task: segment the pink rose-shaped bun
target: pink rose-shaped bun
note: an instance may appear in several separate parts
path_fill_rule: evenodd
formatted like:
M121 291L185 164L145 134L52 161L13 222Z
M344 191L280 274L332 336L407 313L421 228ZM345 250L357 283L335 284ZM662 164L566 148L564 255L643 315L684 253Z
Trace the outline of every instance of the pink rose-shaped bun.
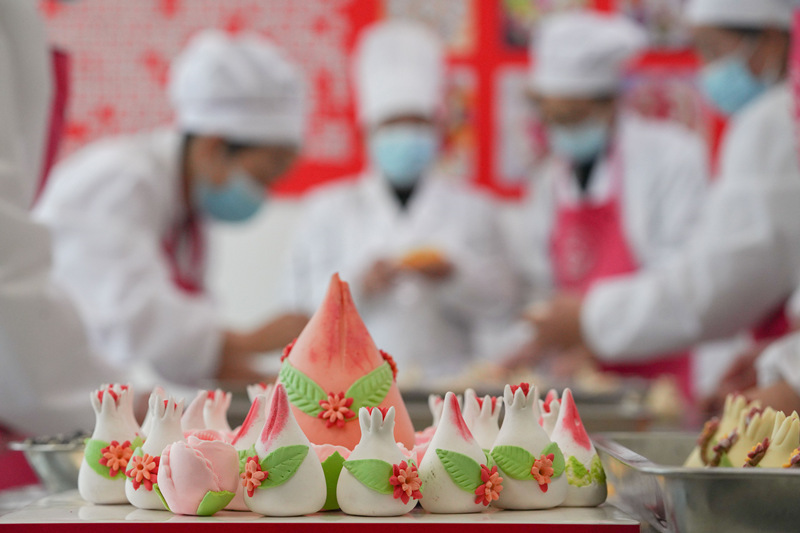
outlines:
M162 452L158 483L159 489L170 510L176 514L197 515L210 515L224 508L234 496L239 481L238 454L233 446L220 440L203 440L191 435L187 443L177 442L166 447Z

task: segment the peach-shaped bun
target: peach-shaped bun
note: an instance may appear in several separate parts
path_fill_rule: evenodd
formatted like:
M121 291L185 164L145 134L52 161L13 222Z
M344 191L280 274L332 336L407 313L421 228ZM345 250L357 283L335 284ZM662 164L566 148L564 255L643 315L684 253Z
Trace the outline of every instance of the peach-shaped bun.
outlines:
M352 449L360 442L361 434L357 414L360 407L395 407L395 439L410 449L414 444L415 438L412 424L396 383L396 368L391 357L379 351L357 311L347 284L334 273L324 300L295 342L285 350L279 379L286 389L296 420L312 443L337 445Z

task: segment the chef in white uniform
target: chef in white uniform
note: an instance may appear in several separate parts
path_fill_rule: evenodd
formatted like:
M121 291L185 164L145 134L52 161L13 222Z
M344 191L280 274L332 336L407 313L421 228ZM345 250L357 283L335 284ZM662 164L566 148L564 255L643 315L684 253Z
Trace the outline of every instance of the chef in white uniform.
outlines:
M274 45L251 33L233 37L214 29L197 34L173 64L169 93L177 115L177 127L99 141L74 155L57 168L37 209L37 216L52 228L54 237L55 278L69 290L88 326L93 346L119 368L147 365L164 378L189 384L214 376L224 379L254 379L248 367L254 354L281 346L301 329L305 318L284 317L252 332L240 333L225 330L219 321L211 299L204 289L205 227L208 218L239 223L254 215L265 200L265 188L281 176L294 161L302 141L304 125L304 95L300 73Z
M697 220L708 180L708 167L705 145L697 135L677 123L651 120L620 110L624 67L647 43L643 29L622 15L611 16L590 11L577 11L552 16L544 20L531 47L532 62L530 88L536 109L547 130L552 156L541 172L533 178L520 220L513 224L513 244L527 288L528 303L537 302L559 290L581 295L603 281L662 264L686 239ZM619 373L651 377L666 373L675 375L688 394L691 388L689 355L668 354L655 363L608 367Z
M724 138L719 173L702 216L688 244L665 265L623 278L604 282L592 288L583 299L564 296L556 298L536 321L543 344L563 347L583 342L606 361L644 360L662 351L683 349L699 341L728 335L750 328L781 307L797 286L800 268L800 169L797 158L793 103L786 78L792 0L691 0L687 6L687 17L693 28L696 46L703 62L699 83L713 104L732 117Z
M440 42L425 27L407 21L389 21L370 27L360 36L355 55L354 74L359 114L370 158L366 171L343 184L325 187L309 199L306 214L291 251L286 288L289 307L310 313L320 304L331 275L337 271L350 285L362 317L379 347L396 358L405 383L429 382L464 371L476 355L471 333L477 320L503 311L512 297L513 285L491 202L452 177L436 174L434 167L440 140L440 109L442 105L444 69Z
M53 91L50 60L44 28L37 14L36 4L25 0L7 0L0 3L0 438L6 430L34 434L51 434L92 428L94 414L88 402L88 392L105 382L119 381L121 376L93 354L77 311L63 290L51 281L50 231L32 220L28 212L41 174ZM16 466L5 463L6 452L0 450L0 463L3 467L1 486L15 473L8 471Z

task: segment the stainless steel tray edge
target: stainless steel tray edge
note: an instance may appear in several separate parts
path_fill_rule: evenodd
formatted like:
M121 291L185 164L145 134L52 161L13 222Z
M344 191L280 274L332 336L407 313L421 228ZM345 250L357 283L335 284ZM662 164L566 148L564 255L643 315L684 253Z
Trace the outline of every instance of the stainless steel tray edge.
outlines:
M606 472L609 489L609 502L649 524L658 531L666 533L724 532L761 533L800 532L800 471L756 469L698 469L679 466L694 445L695 435L679 433L605 433L592 436Z

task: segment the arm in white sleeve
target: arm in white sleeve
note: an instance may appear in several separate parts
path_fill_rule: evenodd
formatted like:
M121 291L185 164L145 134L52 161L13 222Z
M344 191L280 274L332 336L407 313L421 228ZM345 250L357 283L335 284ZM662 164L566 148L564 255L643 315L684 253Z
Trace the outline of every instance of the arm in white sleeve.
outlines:
M800 200L800 183L770 186L753 183L721 183L714 192L704 217L688 246L660 268L650 269L631 276L598 284L587 294L582 311L582 328L589 345L607 360L645 358L649 355L684 349L699 341L731 335L752 325L780 304L793 289L795 272L796 235L800 234L800 218L793 215Z
M800 333L796 333L779 340L770 345L762 354L756 362L759 387L768 387L782 380L786 382L800 395Z
M722 151L721 176L711 190L703 214L688 244L664 265L629 277L598 284L587 294L581 319L584 336L591 347L606 359L645 358L649 355L687 348L694 343L730 335L752 326L782 303L796 287L796 277L800 268L800 218L797 207L800 203L800 169L798 165L790 94L785 84L776 86L749 107L730 126Z
M96 344L116 365L130 365L147 360L164 377L180 383L195 383L199 380L212 377L217 371L224 336L213 306L207 297L187 294L178 289L172 282L170 269L157 237L150 232L133 226L117 227L109 223L101 230L97 229L98 220L62 220L52 228L57 243L56 262L59 279L70 288L86 316Z
M167 208L160 205L167 201L136 173L144 171L112 152L104 160L96 155L61 167L36 212L52 229L55 246L55 271L57 278L75 299L89 327L93 344L116 366L125 366L143 362L150 364L165 378L181 383L193 383L215 375L221 354L223 335L214 307L207 297L186 294L174 285L167 256L163 250L157 214Z
M28 208L39 177L39 167L44 155L35 149L44 145L50 83L44 29L38 18L35 4L26 0L8 0L0 3L0 370L0 424L33 434L90 430L95 420L88 399L89 392L105 382L120 381L120 376L91 353L83 325L73 305L50 279L50 239L46 229L32 221Z

